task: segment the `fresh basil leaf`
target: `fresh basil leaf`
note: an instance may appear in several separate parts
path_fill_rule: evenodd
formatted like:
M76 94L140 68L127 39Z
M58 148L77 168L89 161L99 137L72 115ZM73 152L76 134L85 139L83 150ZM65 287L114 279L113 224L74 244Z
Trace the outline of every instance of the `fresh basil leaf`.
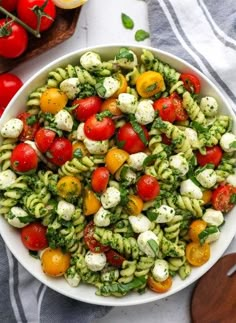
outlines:
M124 13L122 13L121 16L122 23L125 28L128 29L133 29L134 25L134 22L132 18Z
M208 227L204 230L201 232L200 233L198 236L199 238L200 244L204 244L208 236L212 234L217 233L219 230L217 226L212 226Z
M148 143L148 141L143 130L141 126L136 120L132 114L130 117L130 122L132 126L134 131L136 132L140 139L143 143L146 146Z
M96 114L96 118L98 121L102 121L104 119L102 118L108 117L112 117L113 116L111 112L107 110L105 111L104 111L100 113Z
M154 155L150 155L145 158L143 162L143 167L149 166L155 162L158 156L158 154L152 154Z
M26 120L27 125L32 125L36 123L38 121L35 115L34 115L27 117Z
M157 219L158 214L152 211L147 211L147 216L150 221L153 222Z
M191 127L197 131L199 133L203 133L208 132L208 128L205 127L201 124L195 121L192 121L191 123Z
M129 192L128 189L123 186L120 186L120 195L121 199L120 203L122 206L126 206L129 200L128 196Z
M156 82L148 86L145 90L145 92L150 92L154 91L157 87L157 83Z
M78 148L74 151L73 156L73 157L80 158L84 157L83 156L82 150L79 148Z
M99 96L104 97L105 97L106 92L106 88L104 87L103 83L98 82L97 84L96 82L95 88Z
M122 59L126 59L126 60L131 62L134 61L134 55L128 50L130 49L125 48L121 48L118 54L115 56L116 60Z
M144 30L140 29L136 31L135 36L135 40L138 41L142 41L150 37L150 34Z
M230 203L235 204L236 204L236 194L234 193L233 193L230 198Z
M123 148L126 143L126 141L124 140L120 141L117 141L117 147L121 149Z
M158 245L156 241L152 239L149 239L147 242L150 247L154 253L156 255L159 248L158 249Z
M29 255L36 259L40 259L38 252L38 251L29 250Z
M234 141L228 146L231 148L236 148L236 141Z

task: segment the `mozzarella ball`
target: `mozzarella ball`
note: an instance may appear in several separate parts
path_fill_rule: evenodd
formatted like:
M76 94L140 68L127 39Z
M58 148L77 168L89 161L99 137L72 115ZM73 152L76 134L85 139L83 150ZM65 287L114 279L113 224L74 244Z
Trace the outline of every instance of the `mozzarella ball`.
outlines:
M196 178L201 185L205 188L210 188L214 186L216 184L217 178L216 172L212 169L205 169L196 176Z
M174 169L178 170L179 174L182 176L184 176L189 170L189 166L187 161L181 154L177 154L170 157L169 161L170 163L170 167L172 167Z
M201 199L203 195L201 189L190 179L183 181L180 185L180 191L181 195L182 195L195 199Z
M196 131L194 129L190 128L186 128L184 132L184 133L190 144L193 149L195 149L199 148L199 144L198 135Z
M57 214L62 218L67 221L70 221L75 211L75 206L73 204L66 202L68 201L60 200L57 207Z
M3 138L10 138L15 139L13 138L18 138L21 133L23 129L23 122L22 120L15 118L13 118L9 120L2 126L1 130L1 134Z
M203 215L202 219L210 225L219 226L224 222L224 217L221 211L213 210L215 209L208 208Z
M108 209L117 206L121 200L121 196L120 192L117 188L113 187L108 187L104 193L102 194L101 198L101 202L104 209Z
M157 259L154 264L154 266L152 270L152 273L155 280L161 282L166 280L169 276L169 269L168 262L164 260L160 259Z
M223 134L220 140L220 145L222 149L226 152L232 152L236 151L236 135L235 135L232 133L226 133L224 134Z
M66 79L60 83L60 87L61 91L65 93L70 100L75 99L77 95L80 91L79 85L80 83L78 78L72 77L74 78L70 78Z
M86 123L80 123L77 129L76 135L77 139L77 140L82 141L86 138L86 136L84 132L84 124Z
M143 169L143 163L147 156L148 156L147 154L142 152L137 152L139 153L135 153L128 156L130 157L128 158L127 162L131 168L132 168L139 171Z
M203 97L200 102L200 108L202 112L203 112L205 116L209 117L213 117L217 115L218 111L218 104L215 98L214 97L206 96L207 97Z
M235 173L230 175L226 178L226 182L235 187L236 187L236 171Z
M71 115L68 111L63 109L64 110L60 110L57 114L56 112L55 119L55 123L57 128L61 130L68 131L66 132L71 132L73 125L73 119Z
M94 52L89 51L87 52L81 56L80 61L80 63L85 69L90 70L96 69L102 64L101 60L100 55Z
M85 257L85 262L87 266L90 270L95 272L100 271L105 267L106 263L106 257L104 253L94 253L90 251L88 251Z
M138 102L136 96L132 95L134 94L124 93L120 93L117 100L117 105L120 110L124 113L135 113L135 110L136 112Z
M112 96L119 88L120 86L120 82L116 79L110 76L106 77L105 77L102 84L103 86L104 92L98 91L98 95L102 98L108 98Z
M135 233L141 233L147 231L151 228L151 223L149 219L145 216L142 214L140 214L136 216L129 216L129 218L128 218L132 228Z
M106 210L102 207L100 207L100 208L94 216L94 222L96 226L101 227L105 227L110 225L110 216L109 218L110 212Z
M109 147L109 141L107 140L99 141L91 140L87 138L84 139L84 144L91 155L92 154L104 154L108 151Z
M1 172L0 173L0 190L4 190L6 189L14 183L17 178L16 174L14 172L9 169L6 170Z
M175 211L174 208L170 207L167 205L161 205L159 208L155 209L155 213L157 214L157 217L155 221L157 223L165 223L169 222L173 219L175 215Z
M157 236L153 232L149 230L139 234L137 241L139 248L142 252L148 256L152 257L156 257L156 253L151 247L149 243L149 241L153 240L155 244L156 243L158 246L158 241L159 243Z
M220 235L220 231L217 227L217 230L213 233L209 234L205 240L205 243L211 243L219 239Z
M148 99L144 99L138 103L137 108L135 113L135 117L138 123L145 125L150 123L153 122L153 121L155 117L155 111L153 107L153 101Z
M123 54L124 54L125 50L126 51L126 55L123 55L120 57L120 55L117 55L115 58L115 62L118 63L119 66L125 69L131 69L131 70L138 65L138 60L136 54L131 50L129 50L125 48L121 50L123 50Z
M7 219L8 223L14 227L18 228L22 228L29 224L29 221L28 221L30 217L27 212L20 207L12 207L10 210L10 211L7 216Z

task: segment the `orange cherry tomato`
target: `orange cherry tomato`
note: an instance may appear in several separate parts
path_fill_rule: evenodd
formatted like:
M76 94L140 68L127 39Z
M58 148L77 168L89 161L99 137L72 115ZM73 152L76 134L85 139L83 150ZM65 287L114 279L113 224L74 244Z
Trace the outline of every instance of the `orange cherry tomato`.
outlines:
M81 188L82 188L80 180L77 177L68 175L63 177L58 181L57 186L58 195L67 200L69 200L79 196L81 193Z
M188 234L189 234L189 238L194 242L199 242L199 234L207 227L207 223L203 220L198 219L196 220L195 220L190 224Z
M205 190L203 193L202 199L204 203L204 205L209 204L211 201L212 195L212 191L210 190Z
M201 266L207 262L209 260L210 256L210 247L208 243L201 244L197 242L190 242L186 247L186 258L189 263L193 266L197 266L195 267Z
M122 115L122 111L118 108L117 103L117 99L115 98L109 98L105 100L104 101L102 104L101 108L101 112L106 111L110 111L114 116L118 116Z
M136 82L136 89L139 95L144 98L148 98L156 94L165 90L165 85L163 77L159 72L151 71L146 71L139 75Z
M143 204L144 204L142 200L139 196L135 195L129 195L128 197L127 210L129 214L134 215L138 215L142 212L143 208Z
M153 291L157 293L164 293L168 291L171 288L172 284L172 279L170 275L166 280L165 280L161 282L157 281L152 277L154 276L149 275L148 277L147 284L149 288Z
M76 155L76 151L80 150L81 154L82 152L83 158L84 156L88 156L90 155L86 147L83 142L78 141L78 142L72 144L72 148L73 154L75 153Z
M98 211L101 206L101 204L95 193L93 191L86 189L85 188L83 203L83 212L85 216L88 216L94 214Z
M69 267L70 265L70 253L63 253L61 249L60 248L54 249L48 248L43 251L43 252L41 256L41 262L42 268L44 273L50 276L58 277L63 275Z
M120 73L118 75L117 73L117 78L120 83L120 87L119 88L112 96L112 98L116 98L120 95L118 94L125 93L127 90L127 81L124 75Z
M121 149L117 148L113 148L109 150L105 157L105 163L107 168L111 174L114 174L125 162L129 157L129 154L125 151Z
M68 99L68 98L65 93L63 93L60 89L56 88L48 88L50 89L46 89L42 94L40 100L40 107L42 111L43 112L47 113L46 112L50 113L55 114L61 110L66 106Z

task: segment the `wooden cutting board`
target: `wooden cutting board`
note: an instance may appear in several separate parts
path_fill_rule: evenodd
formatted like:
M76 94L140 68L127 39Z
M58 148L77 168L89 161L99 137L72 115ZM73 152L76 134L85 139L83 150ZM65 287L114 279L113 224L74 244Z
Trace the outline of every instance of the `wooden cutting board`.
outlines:
M236 253L232 253L224 256L201 278L196 285L193 292L191 302L191 317L193 323L236 323L236 273L230 276L226 276L228 271L236 262Z

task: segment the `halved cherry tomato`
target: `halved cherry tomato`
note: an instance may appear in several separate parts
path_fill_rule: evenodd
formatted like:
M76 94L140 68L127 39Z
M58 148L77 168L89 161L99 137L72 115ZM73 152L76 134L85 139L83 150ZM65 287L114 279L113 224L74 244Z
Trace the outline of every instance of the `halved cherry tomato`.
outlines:
M105 252L109 250L110 248L109 246L105 246L103 245L98 241L94 238L94 222L92 221L90 221L87 225L84 230L84 240L86 245L89 249L91 251L97 253Z
M15 75L11 73L4 73L0 75L0 105L4 108L5 108L13 97L21 87L23 84L21 80Z
M161 133L162 141L163 143L167 145L171 145L172 142L171 139L166 136L167 135L163 133L162 135Z
M128 197L127 210L129 214L134 215L138 215L142 212L143 208L143 202L141 198L139 196L135 195L129 195Z
M44 128L40 128L36 133L35 138L34 137L37 148L41 151L39 152L45 153L48 151L52 144L56 136L56 133L53 131L49 129Z
M19 140L22 141L29 140L33 140L37 131L39 128L39 123L35 117L31 115L31 114L27 112L24 112L20 114L16 117L19 119L23 122L23 129L19 137Z
M107 187L109 180L110 173L106 167L98 167L93 171L91 179L91 185L94 192L101 193L105 191Z
M101 117L100 119L99 115L93 115L87 119L84 126L84 130L85 134L89 139L98 141L110 139L114 134L115 132L115 125L113 120L109 117Z
M158 182L156 178L150 175L144 175L140 177L136 185L137 193L141 198L143 201L147 201L155 199L159 194L160 192L160 187Z
M73 199L74 198L80 196L82 187L79 178L73 176L68 175L66 176L61 177L57 184L57 189L58 195L67 200Z
M196 220L195 220L190 224L188 232L189 238L194 242L199 242L199 234L207 227L207 223L204 220L198 219Z
M101 108L101 111L110 111L114 116L118 116L122 115L122 111L118 108L117 103L117 99L115 98L109 98L105 100L104 99L104 103L103 101Z
M212 191L210 190L205 190L203 193L202 199L204 203L204 205L209 204L211 201L212 195Z
M86 121L89 117L100 112L102 104L102 100L100 97L96 96L92 96L86 98L76 99L72 102L72 106L77 105L77 106L73 111L73 113L76 119L82 122Z
M200 81L197 76L189 73L182 73L180 77L180 80L183 81L185 89L191 93L196 93L196 94L200 93L201 87Z
M42 111L42 112L46 113L47 112L53 114L55 114L61 110L66 106L68 99L67 95L59 89L57 88L48 88L50 89L46 89L42 94L40 98L40 107Z
M84 190L83 205L83 212L85 216L88 216L97 213L101 206L101 202L100 201L96 195L92 190L86 189Z
M125 150L126 151L131 154L144 151L146 147L145 143L141 140L140 136L135 131L131 124L132 123L126 123L118 130L117 135L117 140L118 146ZM147 141L148 141L149 137L147 129L142 125L140 125L140 126Z
M125 93L127 90L127 81L124 75L120 73L119 72L116 76L116 77L119 81L120 82L120 86L118 90L112 95L112 98L116 98L120 95L118 94Z
M214 146L212 147L206 147L206 154L202 154L198 151L196 154L197 161L200 166L202 167L206 165L207 164L212 164L216 166L214 167L217 167L221 161L223 154L222 149L218 146Z
M112 249L109 250L105 253L107 261L107 262L113 266L117 267L121 267L123 263L126 259L121 255L117 252Z
M48 241L46 236L47 228L40 223L39 222L35 222L29 224L21 229L21 238L22 242L26 248L30 250L37 251L41 250L47 247L48 245Z
M161 282L157 281L152 277L154 276L149 275L148 277L147 284L149 288L153 291L157 293L164 293L168 291L171 288L172 284L172 279L170 275L166 280L165 280Z
M60 248L54 249L48 248L43 251L43 252L41 256L41 261L42 269L44 273L50 276L56 277L61 276L66 272L70 265L70 260L71 256L70 253L64 253Z
M232 196L235 195L236 195L236 187L226 184L222 185L221 185L215 189L212 193L212 197L211 199L214 209L218 210L222 212L228 212L233 208L235 204L231 201Z
M208 243L201 244L197 242L190 242L186 247L186 258L189 263L193 266L201 266L204 264L209 260L210 256L210 247Z
M146 98L150 97L156 94L165 90L165 85L163 77L159 72L151 71L146 71L139 75L136 81L136 89L138 93L141 97Z
M114 174L125 162L129 157L129 154L125 151L116 147L109 150L105 157L105 163L107 168L111 174Z
M162 120L171 122L172 123L175 121L176 117L175 109L173 103L171 99L167 97L163 97L155 101L154 102L153 106L155 111L158 111L159 115Z
M176 117L176 121L186 121L188 119L188 115L186 111L183 107L182 100L180 96L175 92L174 92L170 95L170 99L171 99L174 106Z
M33 172L35 171L38 165L38 159L37 155L35 151L29 144L25 143L20 143L13 149L10 160L11 162L11 166L14 171L18 173Z
M72 158L73 153L72 152L72 144L67 138L61 137L57 137L53 142L49 148L46 154L47 157L50 162L58 166L62 166L65 162L71 160Z

